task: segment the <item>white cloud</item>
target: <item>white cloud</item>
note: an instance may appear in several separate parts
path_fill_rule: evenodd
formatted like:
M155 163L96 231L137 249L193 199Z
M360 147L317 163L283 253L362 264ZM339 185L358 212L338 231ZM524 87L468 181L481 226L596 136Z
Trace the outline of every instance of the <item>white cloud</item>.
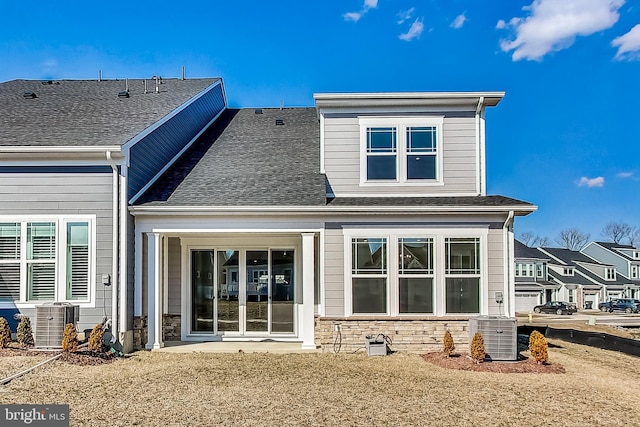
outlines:
M625 179L626 178L630 178L634 175L633 172L621 172L616 175L619 178Z
M458 29L462 27L467 20L463 12L463 14L458 15L451 24L450 26L455 29Z
M350 21L357 22L361 18L362 14L363 13L355 12L348 12L343 15L345 21Z
M627 60L640 59L640 24L638 24L625 34L615 39L611 43L613 47L618 47L618 50L615 56L616 59L621 60L629 59Z
M605 180L604 178L600 176L595 178L588 178L584 176L579 179L578 186L581 187L585 186L588 187L603 187L604 185Z
M501 41L501 47L504 52L513 51L512 58L515 61L523 59L532 60L538 60L548 53L568 48L574 43L576 36L587 36L611 27L619 20L618 9L624 4L626 0L534 0L532 5L522 8L530 14L523 18L516 17L511 19L508 24L502 20L498 21L497 29L512 27L515 31L516 36L514 40L505 40Z
M400 34L399 37L402 40L407 41L411 41L414 39L419 37L422 33L424 29L423 18L417 18L413 23L407 33Z
M342 15L345 21L349 21L358 22L362 16L363 16L371 9L377 8L378 0L365 0L362 9L358 12L348 12Z
M397 17L398 19L397 24L401 24L410 19L411 19L413 13L415 9L413 7L405 11L401 11L397 13Z

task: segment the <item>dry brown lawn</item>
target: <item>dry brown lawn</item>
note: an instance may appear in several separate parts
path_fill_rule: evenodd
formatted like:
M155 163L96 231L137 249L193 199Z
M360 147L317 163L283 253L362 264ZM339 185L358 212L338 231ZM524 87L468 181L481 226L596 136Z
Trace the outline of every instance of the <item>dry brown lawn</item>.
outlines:
M57 361L42 367L0 389L0 403L70 404L72 425L102 426L227 425L257 426L286 425L325 426L374 425L552 426L640 425L640 409L637 392L640 375L640 360L626 355L558 341L550 341L561 347L549 349L551 363L561 364L567 372L562 374L492 373L451 370L432 365L418 355L398 354L385 357L367 357L363 354L228 354L198 353L186 354L141 352L113 363L94 366L79 366ZM7 372L7 358L1 358L2 372Z

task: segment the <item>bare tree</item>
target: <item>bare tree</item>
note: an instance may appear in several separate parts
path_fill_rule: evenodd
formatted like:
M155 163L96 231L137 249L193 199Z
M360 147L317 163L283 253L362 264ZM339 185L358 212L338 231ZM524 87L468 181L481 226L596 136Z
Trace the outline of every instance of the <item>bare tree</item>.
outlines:
M628 238L633 230L633 227L625 223L608 222L604 227L601 232L602 236L607 238L611 240L612 242L617 244L621 243L623 239Z
M632 229L627 237L629 244L630 245L636 247L640 246L640 228L636 227L632 227Z
M561 247L572 250L577 251L581 249L585 246L588 241L590 237L590 233L584 233L575 228L569 228L561 231L555 240Z
M545 236L544 237L540 236L536 236L533 241L531 245L531 247L544 247L549 246L551 242L549 238Z
M520 234L518 238L524 245L529 246L532 242L534 238L534 234L531 232L526 231Z
M537 247L548 246L550 242L548 237L542 237L531 232L524 232L519 235L518 241L519 240L524 244L529 247L533 248Z

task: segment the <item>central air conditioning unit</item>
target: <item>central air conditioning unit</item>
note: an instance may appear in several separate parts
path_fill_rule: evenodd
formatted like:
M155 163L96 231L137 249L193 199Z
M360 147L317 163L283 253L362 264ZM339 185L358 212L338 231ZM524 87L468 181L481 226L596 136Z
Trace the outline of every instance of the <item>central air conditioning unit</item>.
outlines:
M502 316L478 316L469 320L470 344L476 332L480 332L483 336L486 356L488 360L517 360L517 328L516 319Z
M76 324L79 318L79 306L68 303L61 303L56 302L52 303L46 303L36 307L35 338L35 347L43 349L55 349L62 348L62 343L65 326L69 323Z

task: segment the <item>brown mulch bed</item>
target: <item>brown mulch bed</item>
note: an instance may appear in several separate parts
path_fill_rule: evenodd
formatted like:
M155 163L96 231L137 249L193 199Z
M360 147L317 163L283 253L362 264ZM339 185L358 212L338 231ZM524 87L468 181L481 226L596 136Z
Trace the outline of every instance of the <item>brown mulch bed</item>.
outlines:
M556 374L565 373L565 368L558 364L538 364L532 359L520 360L522 361L505 362L487 361L477 364L468 355L458 354L448 356L443 352L431 352L421 356L428 362L444 368L480 372L511 373L551 373Z
M80 349L74 352L65 353L57 360L61 360L71 364L83 366L95 365L99 365L112 362L118 357L111 353L97 352L85 349ZM24 348L14 346L0 349L0 357L31 356L50 356L52 357L59 353L59 350L51 351L46 351L36 350L32 348Z

